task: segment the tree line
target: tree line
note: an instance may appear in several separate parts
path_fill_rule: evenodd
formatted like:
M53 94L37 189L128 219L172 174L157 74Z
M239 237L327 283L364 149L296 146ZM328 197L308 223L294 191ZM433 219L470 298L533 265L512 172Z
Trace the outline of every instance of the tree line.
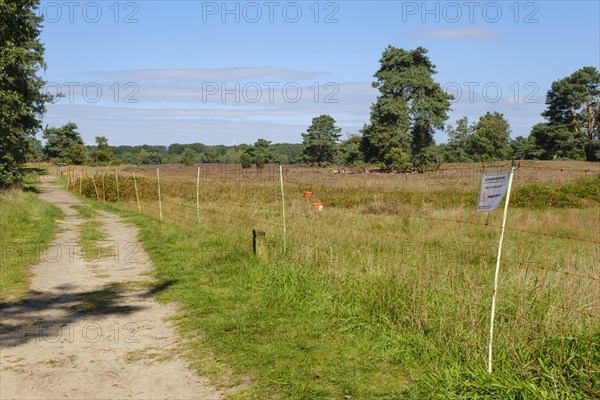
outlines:
M172 163L239 163L245 168L274 162L319 165L375 166L398 170L415 170L446 162L480 162L508 159L572 159L594 161L600 160L600 73L596 67L587 66L553 82L545 100L544 121L533 126L528 136L512 138L509 122L501 113L491 110L471 124L464 116L453 125L447 124L452 98L433 78L437 72L422 46L410 51L389 45L383 52L372 85L380 93L370 109L370 121L359 131L342 139L341 130L332 116L324 115L316 116L302 135L302 144L287 143L275 144L261 138L251 145L223 146L210 146L199 143L164 146L110 146L105 136L98 136L94 146L85 146L75 123L69 122L61 127L46 127L43 131L45 146L34 136L40 131L46 104L55 98L43 92L45 81L38 76L39 71L45 69L44 48L39 40L42 18L35 13L40 0L0 1L0 123L2 138L0 142L0 187L9 187L22 179L22 164L28 160L49 157L62 163L103 165L117 163L151 164ZM448 136L447 143L435 144L434 132L444 130Z
M95 138L95 145L85 145L76 123L70 122L61 127L46 127L43 132L44 146L39 140L34 139L26 154L26 159L32 161L52 159L53 162L74 165L91 165L96 166L126 164L139 164L148 165L181 163L188 165L200 163L219 163L242 164L246 169L256 164L260 169L267 163L278 163L293 164L302 162L303 156L303 144L284 143L274 144L265 139L259 139L252 145L244 144L228 146L224 145L206 145L201 143L161 145L110 146L106 137L100 136Z
M442 90L441 86L432 79L436 71L426 54L427 50L421 47L409 50L388 46L383 53L372 86L378 89L380 94L371 108L370 121L359 132L340 142L340 130L336 127L334 119L327 115L318 116L303 135L305 161L320 164L327 163L351 165L376 164L386 168L400 170L418 169L444 162L481 162L512 159L536 159L541 160L564 159L595 161L600 160L600 72L594 67L583 67L566 77L553 82L545 100L546 108L542 114L545 122L534 125L527 137L519 136L512 140L509 121L499 112L489 110L474 123L469 123L467 117L460 118L454 126L446 124L452 96ZM444 129L449 138L446 143L436 144L433 137L434 131Z
M541 114L547 121L534 125L528 137L511 138L510 122L499 112L488 111L471 124L466 117L460 118L454 125L446 124L452 96L444 92L439 84L434 81L435 67L428 58L426 49L405 50L389 46L383 53L373 86L381 92L371 109L370 122L359 131L342 140L341 130L331 115L321 115L313 118L311 125L302 134L303 143L288 143L274 144L260 137L253 145L243 144L232 146L219 145L211 146L200 143L168 145L109 146L106 137L96 137L96 146L85 146L75 124L70 122L60 128L48 127L44 130L45 146L33 139L29 141L29 156L35 158L51 157L58 162L69 164L84 164L101 165L121 163L131 164L202 163L234 163L248 169L255 164L259 169L267 163L304 163L312 165L336 165L358 167L374 166L394 170L416 170L443 163L484 162L511 159L569 159L595 161L600 158L600 144L598 134L598 119L600 92L600 73L593 67L585 67L562 79L555 81L546 97L547 109ZM448 136L447 143L436 144L433 135L436 129L444 129Z

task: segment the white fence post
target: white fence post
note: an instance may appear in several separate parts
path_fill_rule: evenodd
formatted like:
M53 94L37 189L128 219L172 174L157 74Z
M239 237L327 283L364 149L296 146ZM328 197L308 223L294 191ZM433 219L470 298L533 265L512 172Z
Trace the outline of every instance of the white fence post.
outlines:
M200 179L200 166L198 166L197 173L196 192L196 207L197 223L199 226L200 222L200 204L199 199Z
M159 217L161 222L163 221L162 204L161 198L160 183L160 178L159 169L157 166L157 178L158 192L159 210Z
M509 176L507 192L505 201L503 217L497 255L495 272L490 319L490 326L488 346L488 372L492 373L493 357L493 339L494 325L496 301L498 283L502 249L504 234L511 191L513 178L515 169L515 164L513 160Z
M285 203L284 190L283 183L282 166L280 163L279 166L280 184L281 190L282 212L283 235L283 254L285 257L286 253L286 224L285 207Z

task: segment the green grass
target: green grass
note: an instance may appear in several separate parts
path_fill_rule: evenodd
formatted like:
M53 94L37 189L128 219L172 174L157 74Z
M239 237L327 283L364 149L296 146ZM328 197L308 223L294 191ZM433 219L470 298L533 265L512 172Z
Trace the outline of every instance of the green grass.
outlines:
M472 182L406 186L401 179L372 187L373 181L357 177L315 190L315 200L326 201L326 212L315 214L301 194L304 184L286 186L288 221L287 260L281 257L279 197L271 182L225 182L216 178L201 187L202 230L195 229L192 182L172 176L163 189L165 224L144 216L127 214L141 229L141 239L156 267L156 278L166 285L159 299L180 302L184 309L177 319L182 333L190 338L191 360L201 373L210 376L223 387L243 387L233 398L356 398L394 399L453 398L519 399L590 398L599 391L600 324L597 315L597 285L598 179L577 179L561 185L523 182L511 208L504 248L496 322L494 374L487 374L487 334L489 327L490 293L501 214L480 215L472 210L476 197ZM258 261L251 253L251 228L267 231L267 258ZM150 192L141 209L156 218L156 201Z
M129 216L142 229L140 238L155 264L157 280L171 283L158 299L182 303L183 309L177 320L182 333L190 340L192 362L200 374L212 376L214 382L224 387L234 387L246 381L243 389L231 397L247 399L314 399L347 398L372 399L422 398L485 399L520 399L589 398L587 379L581 368L581 362L597 366L600 360L588 357L589 343L582 341L565 342L558 339L537 343L535 365L518 369L510 362L511 354L497 354L496 370L491 376L485 371L486 361L479 349L461 348L458 353L451 351L452 344L440 343L439 335L425 332L403 324L403 317L393 319L398 310L386 310L387 296L394 296L384 278L356 276L333 282L317 270L283 261L269 262L261 261L222 236L207 231L195 232L164 224L143 216ZM524 363L531 362L532 356L516 350ZM600 354L600 349L592 348L592 354Z
M156 266L159 281L173 282L158 298L164 301L179 301L185 309L178 319L183 334L191 339L192 359L200 373L212 375L216 382L223 384L222 372L232 367L237 377L231 377L224 386L234 386L248 376L252 384L237 395L243 398L290 398L295 399L328 398L397 398L408 383L407 365L415 369L413 343L397 343L398 333L396 329L373 315L366 304L357 304L351 285L331 285L314 271L289 263L264 263L247 253L236 250L224 240L214 237L198 241L179 228L160 224L153 220L138 216L133 219L142 229L140 237ZM404 355L412 354L407 360Z
M71 208L75 209L79 214L81 218L86 219L92 219L96 217L98 212L88 205L72 205Z
M64 217L63 213L57 208L41 200L33 193L15 189L0 193L0 232L2 232L2 240L0 276L0 302L16 301L25 297L29 290L30 275L29 277L28 267L38 262L42 253L47 247L56 229L57 221Z
M79 244L88 256L92 248L97 251L102 251L102 249L98 250L96 243L106 238L106 234L100 230L102 223L96 220L97 212L91 207L87 205L72 205L71 208L77 210L80 216L85 221L79 224L80 234Z
M467 366L454 363L443 369L429 371L405 393L407 398L452 399L577 399L593 398L588 388L591 379L593 390L598 390L598 376L589 376L582 372L581 364L586 363L600 365L600 332L596 332L591 343L574 338L564 337L560 339L545 340L538 351L536 364L524 369L518 370L505 362L499 363L492 374L480 367ZM557 359L556 352L560 350L563 356Z

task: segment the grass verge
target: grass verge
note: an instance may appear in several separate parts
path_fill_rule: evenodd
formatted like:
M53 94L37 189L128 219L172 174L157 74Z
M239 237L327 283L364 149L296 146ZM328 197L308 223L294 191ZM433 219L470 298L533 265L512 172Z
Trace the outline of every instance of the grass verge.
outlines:
M203 232L201 241L191 232L157 222L144 216L129 216L141 229L140 238L154 263L158 280L172 283L159 296L159 300L181 302L183 310L177 318L182 334L189 339L193 364L201 374L211 376L218 385L224 387L244 386L232 398L279 398L302 399L341 398L398 398L409 382L407 367L415 369L412 347L398 348L395 344L399 332L384 321L378 321L371 314L366 304L357 304L350 285L332 285L314 271L287 263L269 263L258 260L252 255L239 250L225 239ZM252 384L242 385L249 380Z
M2 232L2 240L0 276L0 301L5 302L18 301L27 295L29 288L29 276L28 267L39 261L39 256L47 247L56 229L56 222L64 216L58 208L40 200L33 192L14 189L0 193L0 232Z

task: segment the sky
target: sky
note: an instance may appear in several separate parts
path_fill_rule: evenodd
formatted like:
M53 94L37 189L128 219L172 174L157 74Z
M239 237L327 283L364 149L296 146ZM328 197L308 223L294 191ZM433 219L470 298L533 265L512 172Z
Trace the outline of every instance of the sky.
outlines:
M437 72L433 79L454 97L447 125L466 115L471 123L487 112L501 112L511 125L511 137L527 136L534 123L543 122L544 99L552 83L587 65L600 68L600 1L239 1L111 1L41 1L38 14L45 16L41 38L46 50L47 69L40 75L47 81L46 92L65 95L48 105L43 125L61 126L70 121L77 124L86 144L93 144L96 136L107 136L111 145L191 143L218 144L252 144L260 137L276 143L299 143L313 118L323 114L331 115L344 136L357 133L369 120L370 109L379 92L371 86L382 53L388 45L409 50L424 46ZM448 140L443 129L435 134L437 143Z

